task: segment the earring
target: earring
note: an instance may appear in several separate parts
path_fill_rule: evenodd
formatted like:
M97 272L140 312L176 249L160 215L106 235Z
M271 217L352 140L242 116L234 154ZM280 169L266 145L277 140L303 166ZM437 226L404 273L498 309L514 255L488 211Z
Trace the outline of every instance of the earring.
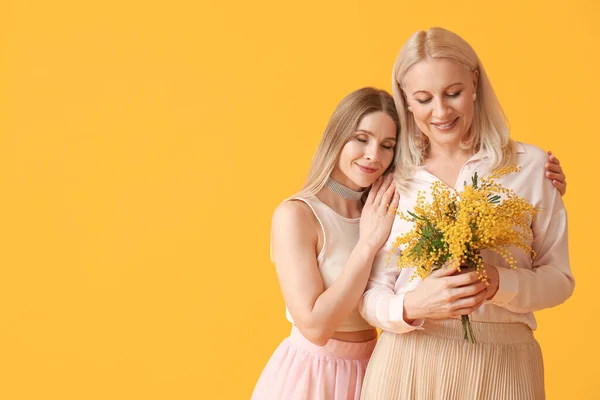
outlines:
M412 112L412 108L409 106L408 105L407 110L410 112Z
M473 101L476 101L477 95L476 93L473 93L473 97L472 95Z

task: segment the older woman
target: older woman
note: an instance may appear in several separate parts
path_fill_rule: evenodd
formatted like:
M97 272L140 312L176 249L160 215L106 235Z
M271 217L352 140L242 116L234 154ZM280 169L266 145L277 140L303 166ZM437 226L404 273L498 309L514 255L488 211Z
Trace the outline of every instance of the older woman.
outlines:
M413 270L386 267L386 259L397 236L412 229L412 224L397 217L388 240L376 257L367 289L361 301L361 314L371 324L384 330L368 366L361 399L544 399L543 367L541 350L532 332L537 326L532 312L558 305L571 296L575 283L569 267L566 212L560 195L540 171L546 162L546 153L534 146L511 140L504 115L481 63L472 47L456 34L440 28L415 33L402 48L395 64L393 76L394 97L400 120L399 160L394 177L402 193L399 209L405 211L414 209L417 191L429 189L432 182L440 181L460 192L475 172L484 177L503 165L518 164L522 171L501 177L499 182L544 211L529 225L533 239L530 244L537 254L534 261L520 249L510 249L518 264L518 269L509 269L506 260L492 252L482 254L490 285L482 283L475 272L456 274L454 270L442 268L423 280L411 278ZM460 315L470 314L477 344L463 340Z

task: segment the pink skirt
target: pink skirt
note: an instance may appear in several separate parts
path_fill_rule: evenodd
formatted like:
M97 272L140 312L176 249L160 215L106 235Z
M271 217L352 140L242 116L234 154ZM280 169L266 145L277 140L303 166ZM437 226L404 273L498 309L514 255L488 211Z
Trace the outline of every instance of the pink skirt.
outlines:
M255 400L359 400L362 384L368 361L375 347L376 339L367 342L353 343L330 339L325 346L317 346L303 337L297 327L293 326L291 334L277 348L264 369L250 399Z

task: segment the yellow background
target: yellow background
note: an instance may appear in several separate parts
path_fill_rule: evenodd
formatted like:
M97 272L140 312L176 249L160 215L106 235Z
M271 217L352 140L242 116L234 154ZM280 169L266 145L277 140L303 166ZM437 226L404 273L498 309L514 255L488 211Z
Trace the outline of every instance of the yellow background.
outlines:
M569 185L565 201L569 210L571 262L577 281L576 294L565 305L538 313L540 327L536 334L544 353L548 399L600 399L598 324L600 267L598 263L597 160L600 147L599 8L595 0L547 1L360 1L219 1L206 5L193 1L4 1L0 6L0 399L247 399L265 363L289 330L273 266L269 262L269 228L272 209L301 185L329 115L343 95L366 84L390 90L391 69L398 50L414 30L441 25L465 37L480 55L510 120L514 138L554 150L566 168Z

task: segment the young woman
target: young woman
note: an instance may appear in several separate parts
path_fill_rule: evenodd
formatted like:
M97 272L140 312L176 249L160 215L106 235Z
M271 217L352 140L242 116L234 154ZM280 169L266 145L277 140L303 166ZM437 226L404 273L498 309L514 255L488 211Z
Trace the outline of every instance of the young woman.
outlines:
M397 207L399 199L390 175L384 175L395 163L395 150L399 129L398 116L392 96L381 90L362 88L350 94L342 100L333 113L313 160L305 185L298 193L284 201L275 211L272 224L272 255L287 308L286 317L292 324L292 332L275 351L265 368L254 390L252 400L276 399L345 400L359 398L367 362L375 345L377 333L359 314L357 306L366 286L375 255L389 235L394 215L388 211L388 206ZM564 176L557 160L551 157L547 169L558 188L565 189Z
M357 304L365 288L375 254L389 235L394 215L388 211L388 206L397 207L399 198L390 175L383 177L393 163L399 125L393 99L387 92L364 87L346 96L334 111L313 160L307 180L300 192L283 202L275 211L272 224L272 255L287 308L287 318L293 324L291 335L278 347L263 372L251 399L358 399L367 362L375 345L377 333L358 313ZM373 185L365 199L364 189Z
M361 313L369 323L384 330L371 359L363 385L362 399L544 399L543 365L540 348L531 331L537 327L533 312L560 304L570 297L574 288L574 280L570 270L567 241L567 218L561 196L541 172L548 156L537 147L512 141L502 111L479 59L470 45L457 35L444 29L435 28L415 33L402 48L395 64L393 86L401 126L399 146L400 153L394 179L401 190L400 211L413 210L418 190L428 191L432 182L438 180L459 191L475 172L484 177L500 166L517 163L522 171L501 177L499 182L544 211L531 223L532 247L536 253L534 261L520 249L510 249L518 264L518 269L510 269L506 260L491 251L482 253L490 285L482 283L475 272L456 274L454 269L442 268L425 279L411 279L413 269L386 268L386 258L396 237L412 229L412 224L397 218L389 239L376 256L371 277L361 303ZM463 339L460 316L469 313L477 343L473 344Z

